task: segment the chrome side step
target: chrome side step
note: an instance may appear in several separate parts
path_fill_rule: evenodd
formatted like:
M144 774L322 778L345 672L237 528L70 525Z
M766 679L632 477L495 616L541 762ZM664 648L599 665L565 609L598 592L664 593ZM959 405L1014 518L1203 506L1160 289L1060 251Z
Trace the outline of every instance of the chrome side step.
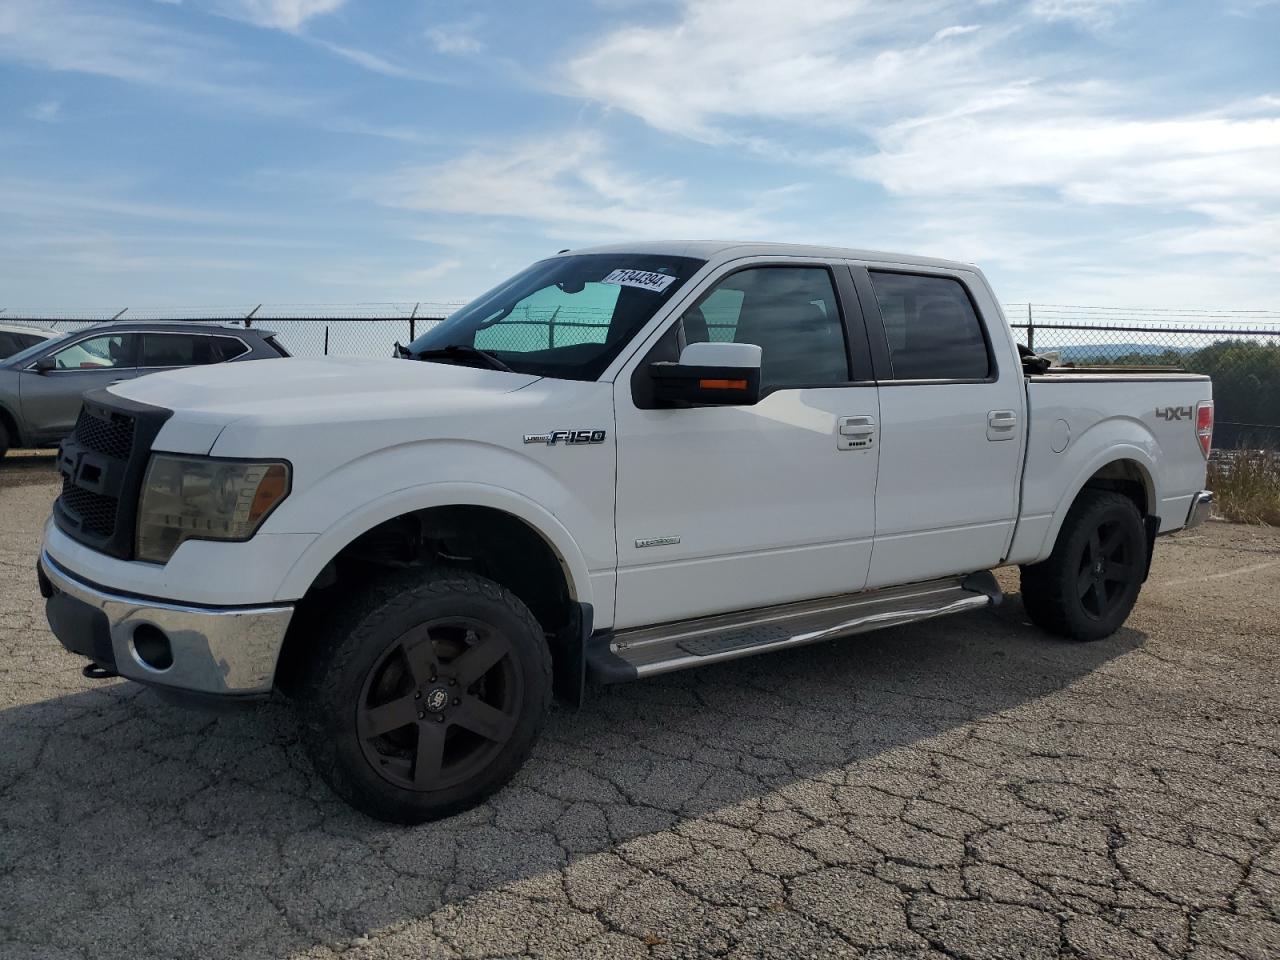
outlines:
M587 653L587 672L594 681L606 683L620 682L850 635L999 604L1002 595L990 570L969 575L775 606L627 630L593 638Z

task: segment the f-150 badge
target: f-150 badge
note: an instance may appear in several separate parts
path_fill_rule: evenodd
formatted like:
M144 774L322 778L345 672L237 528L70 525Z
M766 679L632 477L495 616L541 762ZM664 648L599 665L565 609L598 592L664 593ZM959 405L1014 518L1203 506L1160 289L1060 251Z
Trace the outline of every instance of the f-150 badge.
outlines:
M542 443L548 445L567 444L571 445L582 444L595 444L604 443L606 436L606 430L556 430L550 432L524 435L523 440L525 444Z

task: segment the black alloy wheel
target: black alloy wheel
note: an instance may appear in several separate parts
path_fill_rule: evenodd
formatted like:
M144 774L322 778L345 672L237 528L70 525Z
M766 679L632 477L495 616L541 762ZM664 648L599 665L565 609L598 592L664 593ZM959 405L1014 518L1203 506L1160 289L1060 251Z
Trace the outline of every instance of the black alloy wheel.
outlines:
M512 660L512 643L492 626L467 618L443 618L415 626L392 642L367 674L357 710L357 728L365 758L382 776L399 787L418 791L443 789L463 783L483 769L514 733L524 692L523 679Z
M552 661L544 630L523 602L500 584L466 570L410 568L387 574L320 616L312 616L318 630L296 688L304 742L319 774L344 800L373 817L397 823L416 823L448 816L476 805L505 784L526 761L550 709Z
M1119 492L1086 488L1071 507L1049 557L1042 562L1021 567L1022 600L1028 616L1039 627L1061 636L1083 641L1097 640L1112 634L1125 622L1140 593L1147 566L1147 539L1142 517L1134 501Z

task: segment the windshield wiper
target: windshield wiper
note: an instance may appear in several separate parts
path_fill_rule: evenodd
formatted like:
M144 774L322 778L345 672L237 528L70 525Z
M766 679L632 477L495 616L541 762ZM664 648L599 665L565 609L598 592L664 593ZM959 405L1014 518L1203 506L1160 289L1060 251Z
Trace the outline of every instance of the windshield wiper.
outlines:
M506 372L515 372L512 368L490 352L467 345L459 345L455 344L439 348L428 349L412 354L416 359L424 361L437 360L458 360L464 358L473 358L481 360L489 368Z

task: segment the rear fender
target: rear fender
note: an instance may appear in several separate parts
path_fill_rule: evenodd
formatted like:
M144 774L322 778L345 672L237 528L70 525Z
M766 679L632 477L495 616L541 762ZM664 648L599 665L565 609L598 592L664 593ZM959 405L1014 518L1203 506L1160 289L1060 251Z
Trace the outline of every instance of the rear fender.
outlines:
M1142 421L1129 417L1112 417L1097 422L1072 441L1068 455L1076 464L1073 470L1063 463L1054 470L1049 461L1039 460L1028 464L1027 477L1032 489L1024 488L1023 519L1010 556L1013 562L1028 563L1043 560L1052 550L1070 507L1088 483L1098 472L1112 463L1128 460L1137 466L1145 491L1149 514L1159 516L1161 497L1159 481L1162 452L1153 434ZM1049 486L1066 474L1070 479L1056 492ZM1025 522L1048 512L1047 523ZM1026 536L1036 537L1038 542L1027 542ZM1031 479L1040 471L1046 472L1037 479Z

